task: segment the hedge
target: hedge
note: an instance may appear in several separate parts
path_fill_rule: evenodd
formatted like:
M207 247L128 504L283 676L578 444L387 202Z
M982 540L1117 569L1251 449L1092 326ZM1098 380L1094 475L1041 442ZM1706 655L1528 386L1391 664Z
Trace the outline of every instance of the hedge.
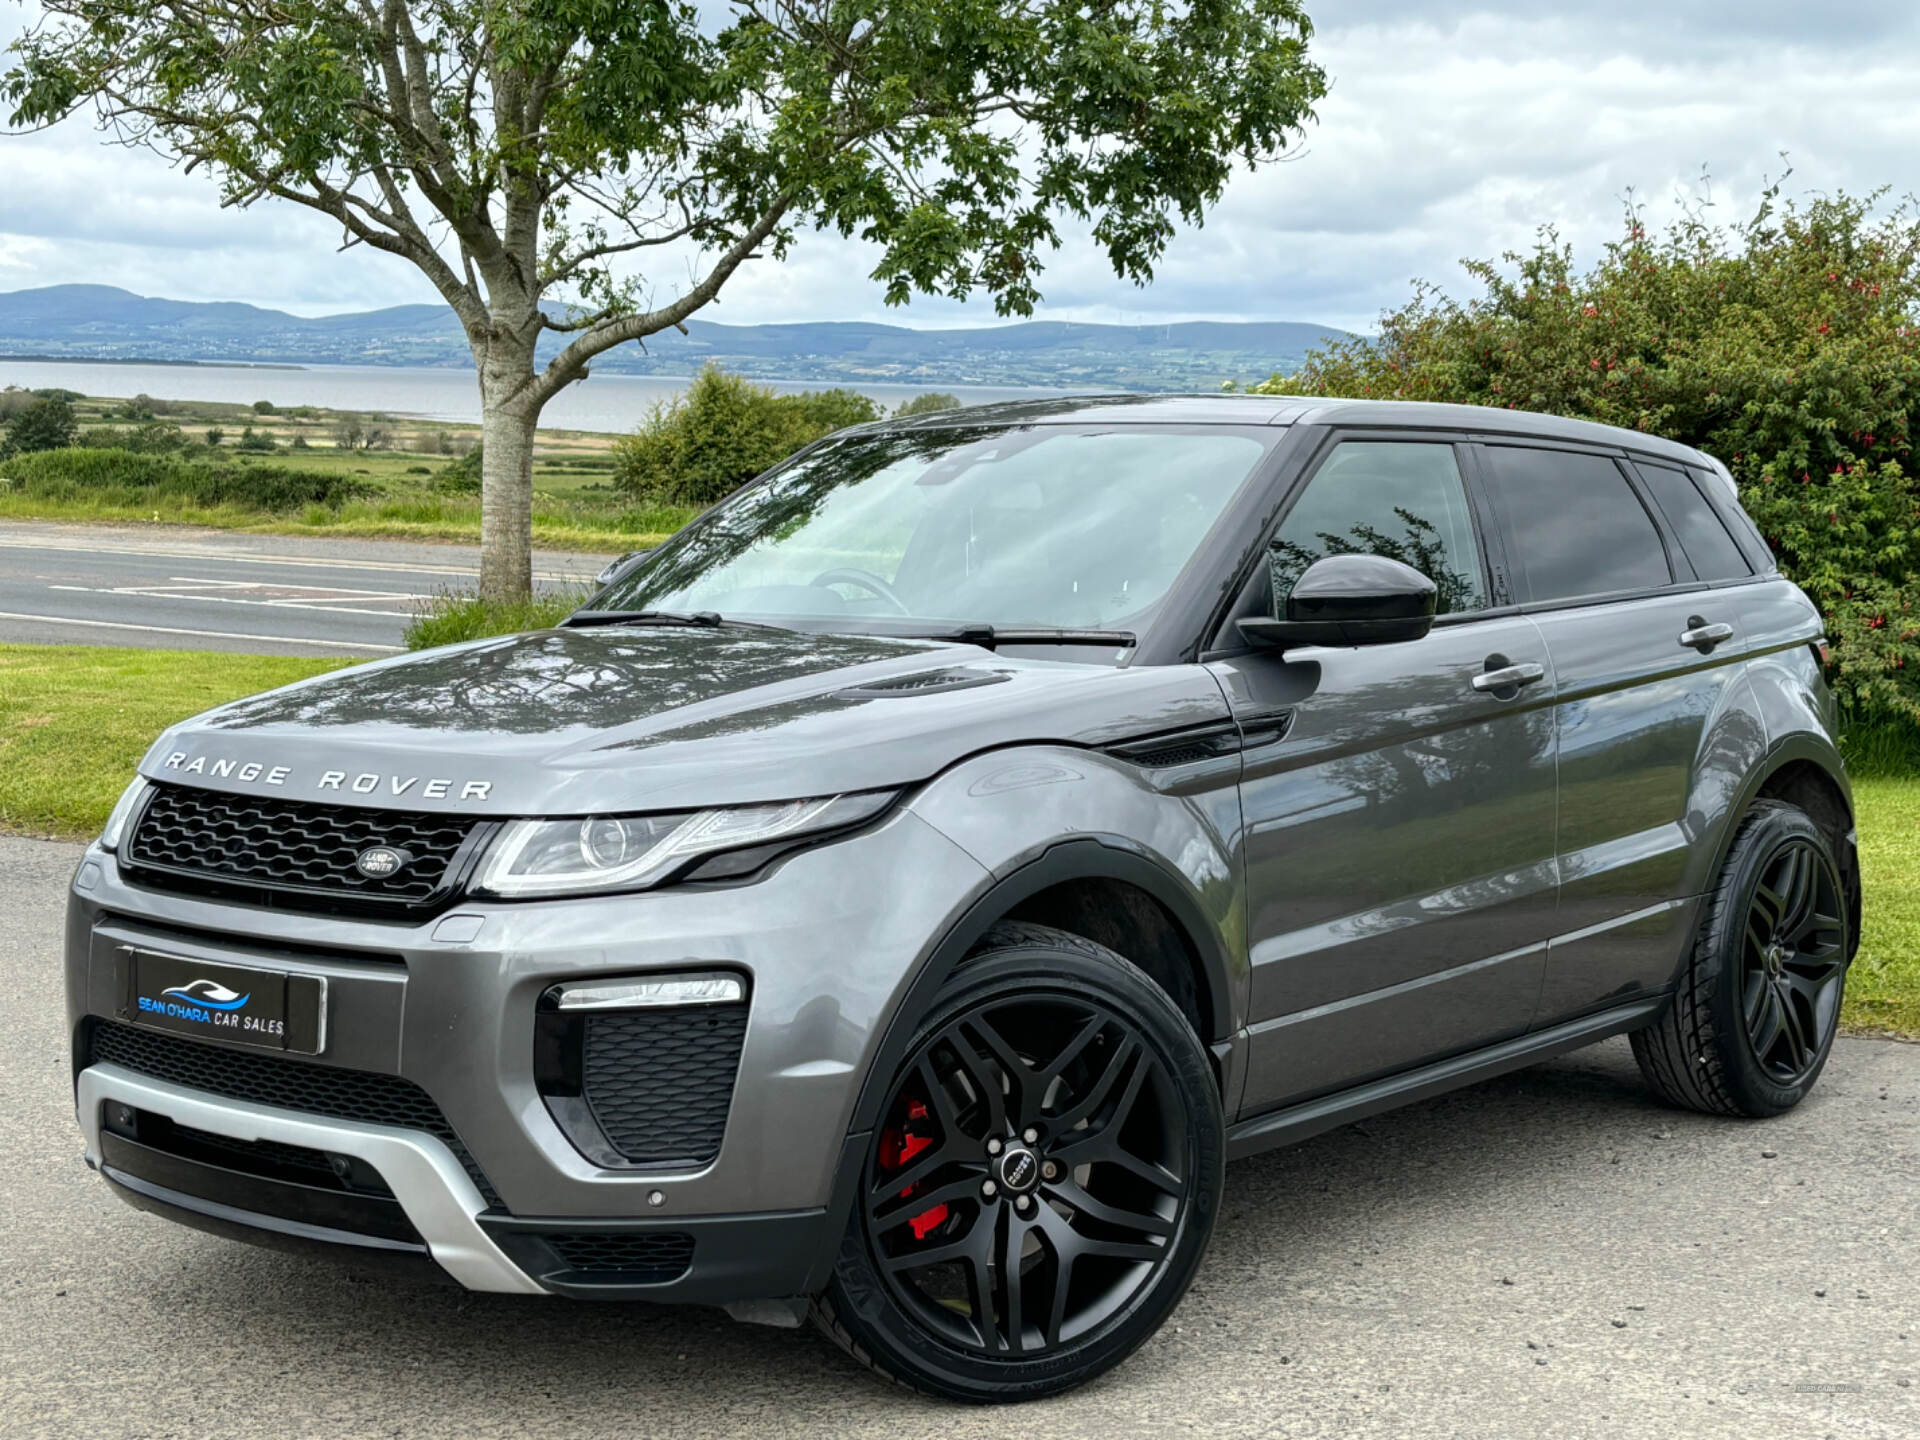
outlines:
M104 504L142 505L162 500L211 506L230 505L270 512L294 511L315 503L331 507L376 493L376 487L351 476L273 466L189 460L173 455L113 449L69 448L16 456L0 462L0 491L63 500L92 499Z

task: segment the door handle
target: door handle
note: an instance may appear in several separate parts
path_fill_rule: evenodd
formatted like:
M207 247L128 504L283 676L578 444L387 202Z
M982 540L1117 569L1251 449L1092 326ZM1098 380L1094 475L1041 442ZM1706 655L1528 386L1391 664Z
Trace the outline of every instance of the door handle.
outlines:
M1475 674L1471 679L1471 685L1477 691L1484 693L1512 690L1517 692L1519 688L1538 682L1545 677L1544 667L1534 663L1507 664Z
M1708 623L1700 616L1691 616L1688 621L1688 628L1678 638L1682 646L1698 649L1703 653L1709 652L1716 646L1733 638L1734 630L1729 623Z

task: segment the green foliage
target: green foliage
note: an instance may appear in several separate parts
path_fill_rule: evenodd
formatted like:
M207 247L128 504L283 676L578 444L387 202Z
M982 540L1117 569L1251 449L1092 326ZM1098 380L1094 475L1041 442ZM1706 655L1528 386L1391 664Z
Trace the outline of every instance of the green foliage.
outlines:
M5 442L0 451L12 455L58 450L73 445L77 435L77 424L71 400L62 394L40 399L16 413L7 426Z
M170 455L86 448L69 448L8 460L5 469L14 493L57 500L92 498L102 503L141 505L156 502L181 502L204 506L231 505L267 512L291 512L311 503L330 507L375 493L375 486L335 473L188 460Z
M708 364L684 395L656 406L639 431L615 444L615 485L631 493L660 502L702 506L711 504L775 463L834 430L880 419L880 408L868 398L843 388L785 396Z
M454 495L478 495L482 488L483 447L475 445L466 455L443 467L435 478L433 487L438 493Z
M408 626L403 639L409 649L419 650L494 636L553 627L579 607L586 597L583 591L542 592L524 601L489 601L472 595L442 592L427 602Z
M1692 212L1656 235L1630 209L1623 234L1590 271L1577 270L1570 249L1547 229L1532 252L1466 265L1485 293L1462 304L1422 284L1407 305L1383 316L1380 335L1315 351L1300 371L1255 387L1263 392L1440 401L1553 412L1662 435L1707 451L1726 463L1782 567L1820 606L1834 644L1837 690L1853 723L1920 717L1920 488L1915 485L1910 416L1920 400L1920 217L1906 206L1879 214L1877 194L1781 205L1774 190L1752 220L1719 228Z
M903 418L960 407L961 402L958 397L946 392L927 392L912 398L900 405L894 412L895 417Z
M271 401L262 399L252 403L252 410L257 414L263 416L273 416L276 412L275 404Z
M274 451L277 447L273 436L266 432L256 432L251 425L246 425L235 445L239 451L257 453Z

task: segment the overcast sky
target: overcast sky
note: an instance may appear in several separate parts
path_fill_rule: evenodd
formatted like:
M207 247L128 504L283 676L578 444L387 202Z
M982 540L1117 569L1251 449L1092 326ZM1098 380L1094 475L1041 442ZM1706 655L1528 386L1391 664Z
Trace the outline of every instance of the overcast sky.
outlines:
M1920 4L1905 0L1427 0L1308 0L1318 27L1313 49L1334 85L1296 158L1238 178L1204 227L1177 237L1148 289L1117 280L1097 251L1078 234L1047 261L1045 317L1083 320L1296 319L1365 329L1420 276L1460 290L1459 259L1527 245L1537 225L1552 221L1585 257L1618 228L1621 202L1631 188L1660 220L1708 169L1720 215L1744 215L1786 151L1795 170L1788 191L1920 189L1914 157L1920 154ZM32 138L0 136L0 290L89 281L177 299L235 299L315 315L437 298L406 263L362 249L342 256L329 221L294 206L264 205L240 214L219 209L212 181L174 173L152 155L104 146L84 120ZM789 263L745 269L705 316L733 322L868 319L923 325L991 323L991 307L924 301L889 310L866 277L873 257L855 242L805 235ZM18 34L34 11L17 0L0 0L0 45ZM657 294L673 290L685 265L649 276Z

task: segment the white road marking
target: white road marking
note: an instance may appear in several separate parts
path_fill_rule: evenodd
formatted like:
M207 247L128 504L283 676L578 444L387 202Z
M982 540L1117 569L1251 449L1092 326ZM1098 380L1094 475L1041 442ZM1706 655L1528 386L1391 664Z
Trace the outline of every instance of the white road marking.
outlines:
M79 543L12 535L0 535L0 548L21 548L85 554L124 554L219 563L261 564L300 568L334 568L477 578L478 563L442 566L406 562L363 560L335 557L280 555L264 552L224 552L206 549L197 550L135 545L108 541ZM535 572L535 580L559 583L589 581L599 568L590 557L585 561L591 569L578 572Z
M220 638L278 644L291 644L345 649L357 651L377 651L403 653L405 647L285 636L245 634L185 628L155 626L14 612L0 612L0 620L28 621L57 626L78 626L210 638Z
M361 590L344 587L297 586L270 582L209 579L177 576L164 581L113 587L49 584L49 590L211 603L224 603L315 612L365 615L380 618L406 618L407 610L362 608L367 605L384 603L409 606L432 597L414 592ZM262 597L231 594L235 590L295 592ZM356 600L362 604L328 604L330 600ZM203 593L211 588L228 593Z

